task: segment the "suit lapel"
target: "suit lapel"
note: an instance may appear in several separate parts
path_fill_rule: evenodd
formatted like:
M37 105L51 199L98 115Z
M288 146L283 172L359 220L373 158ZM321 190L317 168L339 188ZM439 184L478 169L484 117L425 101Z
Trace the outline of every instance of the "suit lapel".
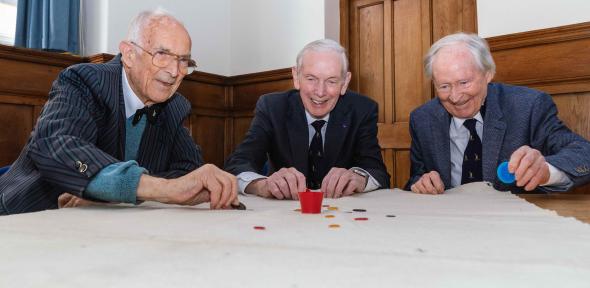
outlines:
M451 171L450 148L450 138L449 134L450 116L437 98L438 104L436 109L434 112L434 117L430 118L430 125L433 139L429 142L434 146L430 148L435 152L434 157L435 167L439 167L440 171L438 171L442 180L447 188L451 187Z
M324 144L324 151L326 156L326 160L324 163L326 167L322 167L326 170L321 175L327 174L330 167L333 167L344 144L351 122L351 108L347 98L346 97L347 93L340 97L336 106L330 113ZM348 139L351 141L354 139Z
M118 115L117 120L118 133L120 141L118 141L118 155L119 155L118 159L125 159L126 131L125 124L126 126L125 104L123 92L123 80L120 72L117 76L120 79L115 83L119 83L118 105L119 111L114 115Z
M293 165L296 169L306 175L308 171L308 157L307 157L309 146L309 131L305 115L305 111L298 91L289 94L288 104L289 104L286 120L286 128L288 135L288 145L290 146Z
M503 119L503 114L499 106L498 93L492 83L488 87L488 93L486 101L486 114L484 120L484 124L482 144L483 161L482 165L483 173L483 179L488 180L495 179L496 169L498 162L499 153L502 145L505 132L507 126Z

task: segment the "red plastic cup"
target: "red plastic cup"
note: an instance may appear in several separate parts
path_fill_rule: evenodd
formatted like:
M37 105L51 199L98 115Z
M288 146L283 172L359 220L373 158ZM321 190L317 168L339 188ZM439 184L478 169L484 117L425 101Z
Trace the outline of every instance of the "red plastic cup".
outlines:
M317 214L321 213L322 202L323 198L323 192L310 192L309 189L304 192L298 192L301 209L301 213L306 214Z

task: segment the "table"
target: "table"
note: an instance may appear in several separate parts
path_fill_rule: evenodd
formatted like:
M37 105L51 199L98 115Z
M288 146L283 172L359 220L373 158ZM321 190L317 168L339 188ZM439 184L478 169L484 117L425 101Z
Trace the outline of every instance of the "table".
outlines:
M579 220L586 223L590 223L590 195L585 194L552 193L554 194L521 194L518 196L542 208L556 211L558 215L569 217L574 217Z
M209 211L204 204L195 208L146 203L138 207L120 206L74 208L0 217L0 287L312 287L588 287L590 283L590 225L535 206L512 194L497 191L482 183L472 183L448 191L442 195L421 195L399 190L384 190L338 199L326 199L325 203L339 209L316 215L303 215L295 211L299 202L246 197L241 199L248 207L247 211ZM365 208L367 212L351 212L356 208ZM266 230L255 230L253 226L265 226ZM368 221L354 221L359 217L367 217ZM341 228L328 228L332 224L339 224Z

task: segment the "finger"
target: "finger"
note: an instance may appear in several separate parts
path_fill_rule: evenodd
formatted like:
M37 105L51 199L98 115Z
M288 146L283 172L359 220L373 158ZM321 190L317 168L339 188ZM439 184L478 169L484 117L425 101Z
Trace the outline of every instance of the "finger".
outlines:
M426 174L424 178L423 179L422 183L424 187L424 192L430 194L436 194L436 192L433 183L432 185L432 181L430 178L430 174Z
M328 199L329 198L334 198L335 191L339 176L338 170L334 170L332 174L328 180L327 183L326 191Z
M295 171L294 173L297 179L297 186L298 186L297 190L298 192L302 192L306 190L306 179L304 174L298 171L294 168L292 169ZM297 194L295 199L298 199L298 194Z
M514 152L512 154L509 161L508 165L508 169L510 173L515 173L520 164L520 162L522 158L526 153L526 152L529 148L528 146L524 145L519 148Z
M439 194L444 193L445 187L443 182L438 173L435 174L435 175L431 177L431 181L432 181L434 185L436 190Z
M325 198L326 197L328 196L327 191L329 182L332 177L332 175L334 172L334 168L333 168L329 170L329 171L326 175L322 180L322 183L320 189L324 194Z
M233 177L231 183L231 192L232 190L231 198L231 203L234 205L239 205L240 203L238 197L238 187L237 178L235 177Z
M517 181L517 186L524 186L530 179L530 175L531 174L527 175L527 172L533 168L532 166L533 164L537 159L535 158L536 156L534 152L530 151L528 153L521 158L519 165L515 172L515 177ZM533 169L533 173L535 172Z
M231 177L224 172L220 172L218 178L221 185L221 189L220 200L218 204L217 208L225 208L229 207L230 204L232 199L231 198Z
M268 181L267 184L272 196L273 196L277 199L281 200L285 198L284 197L275 181Z
M353 173L347 170L339 175L334 192L334 198L341 198L347 185L353 186L351 174Z
M546 163L544 159L544 157L539 157L532 166L529 170L530 171L535 171L535 172L531 174L530 178L527 182L525 187L523 188L527 191L531 191L535 189L541 184L542 184L546 177L546 170L542 168L546 168Z
M215 209L218 207L222 192L222 185L219 183L217 178L209 179L206 183L206 188L209 192L210 196L210 209ZM199 191L196 193L204 193L204 191Z
M296 199L298 190L297 187L298 187L297 178L291 171L285 175L285 180L286 180L289 192L290 199Z
M349 196L354 194L355 192L356 186L357 185L352 182L354 181L351 181L346 187L342 194L344 196Z
M414 191L415 193L422 194L424 193L424 188L422 182L422 178L418 180L413 186L415 190Z

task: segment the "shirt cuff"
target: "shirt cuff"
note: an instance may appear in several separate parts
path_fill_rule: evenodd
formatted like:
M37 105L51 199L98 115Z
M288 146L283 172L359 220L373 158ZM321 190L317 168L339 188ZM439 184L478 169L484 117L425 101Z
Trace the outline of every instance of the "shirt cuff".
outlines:
M370 173L363 169L359 167L352 167L352 168L361 170L368 174L369 176L366 185L363 191L363 192L367 192L375 190L381 187L379 183Z
M562 171L555 167L549 163L545 163L548 165L550 176L548 181L540 186L542 186L557 187L566 186L572 183L571 179Z
M238 187L239 191L242 195L246 195L245 190L246 188L252 181L263 178L267 178L267 177L254 172L246 171L248 172L243 172L237 175L238 183Z

